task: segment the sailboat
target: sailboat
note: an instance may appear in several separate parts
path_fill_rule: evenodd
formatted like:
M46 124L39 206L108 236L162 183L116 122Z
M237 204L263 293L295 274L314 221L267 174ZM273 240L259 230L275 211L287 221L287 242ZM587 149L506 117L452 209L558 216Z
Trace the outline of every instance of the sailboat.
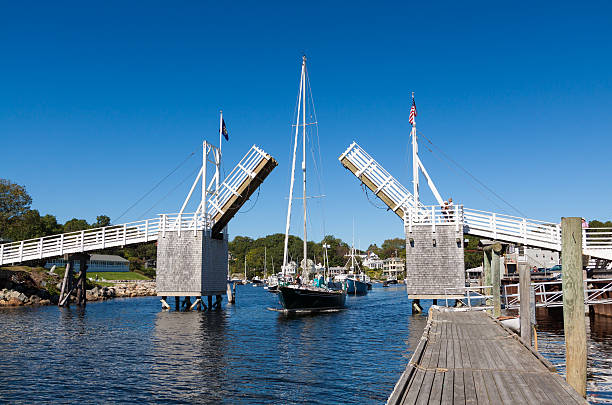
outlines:
M315 311L339 309L344 307L346 298L346 292L342 290L333 290L323 286L315 287L309 284L309 278L311 267L307 252L307 235L306 226L307 222L306 167L306 114L307 81L306 64L306 58L304 55L302 63L295 133L289 195L284 244L283 265L283 276L285 276L289 257L288 244L295 173L296 157L300 126L302 130L302 153L303 191L302 199L303 203L303 248L302 277L296 277L298 283L286 285L279 285L279 301L285 311ZM300 124L300 111L302 120Z
M345 282L345 287L348 294L361 295L367 294L368 290L371 290L372 287L368 276L362 272L361 268L355 259L355 249L353 245L351 248L351 256L348 262L351 262L351 266L349 268L349 274L346 275Z

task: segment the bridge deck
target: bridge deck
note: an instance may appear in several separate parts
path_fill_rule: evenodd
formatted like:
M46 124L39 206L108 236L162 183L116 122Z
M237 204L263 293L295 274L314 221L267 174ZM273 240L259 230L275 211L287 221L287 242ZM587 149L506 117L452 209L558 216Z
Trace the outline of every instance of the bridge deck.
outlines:
M524 346L516 336L483 312L470 311L462 312L444 312L438 309L432 309L422 338L409 363L388 400L388 404L437 404L441 403L468 404L586 404L587 402L560 377L549 363Z

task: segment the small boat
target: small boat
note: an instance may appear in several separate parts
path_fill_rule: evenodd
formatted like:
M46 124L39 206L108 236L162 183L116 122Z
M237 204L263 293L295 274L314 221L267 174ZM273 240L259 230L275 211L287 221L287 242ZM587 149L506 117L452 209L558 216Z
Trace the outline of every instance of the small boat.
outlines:
M345 279L345 286L347 294L354 295L364 295L368 293L372 288L369 277L363 273L358 263L355 259L355 255L354 240L353 245L351 249L351 258L348 260L351 264L349 269L349 273ZM353 227L353 240L354 238L354 225ZM358 272L354 271L357 267ZM347 261L347 265L349 264Z
M398 284L398 280L395 278L390 278L383 282L383 287L389 287L391 285L396 285Z
M302 60L302 64L295 133L289 195L284 244L283 267L283 273L287 268L289 259L288 245L292 203L293 199L293 189L295 177L296 157L300 128L302 129L302 157L303 191L302 201L304 214L303 219L304 229L303 242L302 281L295 284L284 285L279 282L279 302L285 311L315 311L345 308L346 290L333 290L324 285L319 287L308 285L311 268L310 261L307 254L307 237L306 232L307 218L306 169L306 154L307 150L306 143L306 129L310 124L306 122L307 90L311 88L307 84L306 59L305 55ZM313 101L311 94L309 100ZM316 126L316 116L314 120Z

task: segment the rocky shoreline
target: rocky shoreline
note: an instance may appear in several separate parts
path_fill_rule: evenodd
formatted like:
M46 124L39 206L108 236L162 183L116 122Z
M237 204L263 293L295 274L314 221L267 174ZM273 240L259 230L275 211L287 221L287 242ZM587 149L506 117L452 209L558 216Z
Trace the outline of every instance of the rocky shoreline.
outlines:
M16 270L10 269L0 269L0 307L36 306L57 304L59 299L59 291L61 280L61 276L40 268L21 268ZM154 280L127 280L125 281L115 281L109 286L94 285L93 288L87 290L87 301L100 301L115 298L150 296L156 295L156 285Z

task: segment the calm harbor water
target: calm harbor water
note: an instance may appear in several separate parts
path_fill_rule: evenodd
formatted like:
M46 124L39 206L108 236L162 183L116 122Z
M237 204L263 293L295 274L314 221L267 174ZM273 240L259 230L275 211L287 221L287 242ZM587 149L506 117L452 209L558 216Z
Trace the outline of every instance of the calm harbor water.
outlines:
M211 313L181 313L160 311L159 301L155 297L123 299L88 304L85 310L52 307L0 309L0 402L17 403L118 402L173 403L327 403L383 404L406 365L426 322L426 315L411 316L405 290L400 287L374 289L365 297L347 297L348 311L289 319L265 308L277 305L275 295L249 285L238 287L238 303ZM612 320L599 319L589 327L589 400L612 403ZM540 350L554 362L563 363L563 324L552 314L540 314Z

